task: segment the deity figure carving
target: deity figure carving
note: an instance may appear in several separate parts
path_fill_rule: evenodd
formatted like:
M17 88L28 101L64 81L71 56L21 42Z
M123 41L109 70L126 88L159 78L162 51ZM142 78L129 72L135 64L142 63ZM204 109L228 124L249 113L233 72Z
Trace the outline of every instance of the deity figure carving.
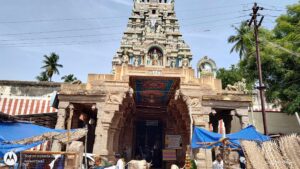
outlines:
M202 70L200 71L207 72L212 72L212 66L208 63L202 63L200 69Z
M136 58L135 56L133 65L137 67L138 65L139 67L139 60L137 56Z
M147 54L146 55L146 63L147 65L151 65L152 64L150 56Z
M155 49L152 55L153 61L153 65L158 65L159 63L158 64L159 60L159 57L157 53L156 49Z
M182 66L184 67L188 67L189 65L189 60L186 58L184 58L182 62Z
M153 52L150 53L151 61L153 66L161 66L162 64L162 59L161 54L158 53L156 48L155 50L154 48Z
M146 36L147 34L151 34L152 32L152 26L150 21L146 21L145 26L145 32Z
M176 66L175 61L171 61L170 66L171 68L175 68Z
M159 24L158 24L156 29L156 33L163 33L162 26Z
M127 49L124 49L123 52L123 58L122 62L124 63L128 63L129 59L128 53Z

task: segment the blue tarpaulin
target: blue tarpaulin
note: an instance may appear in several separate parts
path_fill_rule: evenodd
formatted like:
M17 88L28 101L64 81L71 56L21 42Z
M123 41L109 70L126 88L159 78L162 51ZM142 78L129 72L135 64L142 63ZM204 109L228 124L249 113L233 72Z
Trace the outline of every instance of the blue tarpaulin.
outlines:
M3 157L4 156L6 152L8 152L12 151L16 153L27 150L31 148L35 147L43 143L42 141L38 141L40 142L36 142L29 144L7 144L2 142L2 144L0 141L0 157Z
M0 157L4 157L3 156L6 152L13 151L17 153L34 147L44 142L44 140L40 140L32 143L26 144L15 144L14 142L26 139L40 136L47 133L52 133L63 134L67 132L67 130L58 130L45 127L26 122L6 122L0 121ZM72 130L70 131L74 131L76 130Z
M226 138L228 138L230 142L234 144L235 148L240 146L240 144L239 140L249 140L262 142L270 140L270 138L256 131L255 127L251 125L243 129L238 132L226 135ZM222 137L222 135L217 133L211 132L204 129L203 128L195 127L194 130L193 134L191 147L194 149L197 148L204 148L209 149L213 147L209 146L205 143L211 143L218 142ZM213 146L219 146L222 144L218 143Z
M0 122L0 139L1 141L1 137L5 142L10 142L22 140L28 138L30 138L42 135L42 134L55 132L59 133L61 132L65 132L65 130L58 130L45 127L37 125L27 122Z

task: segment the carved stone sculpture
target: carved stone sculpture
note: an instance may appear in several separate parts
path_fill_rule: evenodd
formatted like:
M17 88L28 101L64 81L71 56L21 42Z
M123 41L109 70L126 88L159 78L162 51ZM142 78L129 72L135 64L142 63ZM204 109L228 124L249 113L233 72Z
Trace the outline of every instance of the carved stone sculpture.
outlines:
M107 96L107 101L106 102L110 104L121 104L122 102L122 96L119 94L117 95L109 93Z
M188 67L189 65L189 60L186 58L184 58L182 62L183 67Z
M123 58L122 62L124 63L128 63L129 59L128 53L127 49L124 49L123 52Z
M242 80L235 83L233 84L235 85L232 85L228 84L225 90L230 91L235 91L244 92L245 94L249 92L248 91L246 87L246 80L243 78Z

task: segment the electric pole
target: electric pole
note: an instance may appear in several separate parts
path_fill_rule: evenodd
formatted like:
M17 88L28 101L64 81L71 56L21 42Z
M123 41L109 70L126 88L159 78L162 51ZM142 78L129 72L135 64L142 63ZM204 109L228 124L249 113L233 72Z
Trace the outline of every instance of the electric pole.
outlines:
M254 5L252 9L253 13L250 15L252 16L251 19L248 24L250 26L251 26L253 22L254 29L254 33L256 44L256 59L258 72L259 80L259 85L258 87L260 95L261 106L263 122L264 132L265 135L268 135L268 131L267 124L265 108L264 97L264 92L265 86L263 85L262 76L261 60L259 52L259 46L258 33L258 29L261 25L262 22L264 18L264 16L261 16L258 12L259 10L263 10L263 8L258 6L257 7L257 3L254 3ZM259 23L257 23L257 19L260 15L261 17Z

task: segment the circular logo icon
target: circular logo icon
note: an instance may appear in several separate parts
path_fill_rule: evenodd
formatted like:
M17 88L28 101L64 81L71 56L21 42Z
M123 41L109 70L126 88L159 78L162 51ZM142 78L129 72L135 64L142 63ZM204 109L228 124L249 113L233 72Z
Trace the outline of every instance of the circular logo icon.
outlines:
M4 156L4 163L9 166L12 166L16 164L17 160L17 155L13 152L7 152Z

